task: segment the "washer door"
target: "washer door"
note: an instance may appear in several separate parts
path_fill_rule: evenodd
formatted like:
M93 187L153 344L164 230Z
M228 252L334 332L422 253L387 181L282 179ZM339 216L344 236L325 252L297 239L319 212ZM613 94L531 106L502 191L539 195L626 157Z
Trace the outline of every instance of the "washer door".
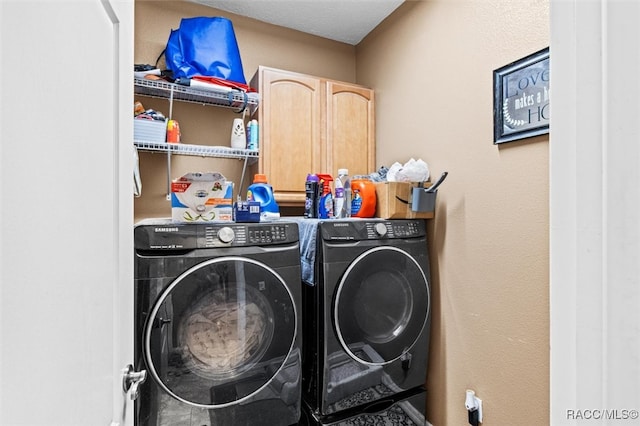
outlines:
M356 360L367 364L382 365L395 361L412 348L427 323L430 307L429 285L426 276L416 260L403 250L393 247L379 247L364 252L351 263L342 277L337 289L334 301L334 324L338 338L345 351Z
M267 386L283 366L294 346L297 329L297 315L294 300L285 282L273 269L255 260L239 257L219 257L196 265L182 274L163 291L146 320L144 335L144 355L150 374L160 387L175 398L185 403L204 408L220 408L243 401Z

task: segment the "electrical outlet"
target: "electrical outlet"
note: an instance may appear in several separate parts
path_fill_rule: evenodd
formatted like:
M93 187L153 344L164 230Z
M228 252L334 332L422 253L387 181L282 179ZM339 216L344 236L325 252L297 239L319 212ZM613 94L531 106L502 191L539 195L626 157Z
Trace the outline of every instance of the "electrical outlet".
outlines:
M475 392L472 390L466 390L465 406L466 410L467 408L468 414L469 423L473 426L478 426L479 423L482 423L483 414L482 409L482 400L475 396Z

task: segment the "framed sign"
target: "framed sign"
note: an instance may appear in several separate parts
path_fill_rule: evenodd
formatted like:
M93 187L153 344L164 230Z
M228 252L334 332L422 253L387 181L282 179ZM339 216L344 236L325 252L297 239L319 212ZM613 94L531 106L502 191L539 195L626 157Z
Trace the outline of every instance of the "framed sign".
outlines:
M526 57L493 71L494 101L493 111L494 119L494 145L549 133L549 95L549 48L545 48Z

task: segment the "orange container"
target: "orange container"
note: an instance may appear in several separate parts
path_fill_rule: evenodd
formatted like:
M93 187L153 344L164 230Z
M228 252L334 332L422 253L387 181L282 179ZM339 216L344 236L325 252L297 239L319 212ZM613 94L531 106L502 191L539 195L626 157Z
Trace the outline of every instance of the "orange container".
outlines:
M351 209L351 217L370 218L375 217L376 203L376 188L375 183L367 179L355 179L351 181L352 196Z
M179 143L180 141L180 131L178 122L175 120L169 120L167 124L167 131L166 138L167 142L172 143Z

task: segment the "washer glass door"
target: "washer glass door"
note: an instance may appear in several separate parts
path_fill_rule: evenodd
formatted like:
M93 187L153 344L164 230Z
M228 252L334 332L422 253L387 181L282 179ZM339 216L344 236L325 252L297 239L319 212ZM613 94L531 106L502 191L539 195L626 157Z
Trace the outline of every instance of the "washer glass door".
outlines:
M342 277L337 289L334 301L334 322L339 341L350 356L359 361L369 364L387 364L398 359L413 346L420 335L428 320L430 306L429 287L425 274L414 258L401 249L386 246L375 248L364 252L351 263Z
M148 317L144 333L144 355L151 377L169 394L182 402L205 408L225 407L244 400L265 387L280 370L294 347L297 326L294 300L285 283L278 273L261 262L241 257L221 257L205 261L184 272L163 291Z

